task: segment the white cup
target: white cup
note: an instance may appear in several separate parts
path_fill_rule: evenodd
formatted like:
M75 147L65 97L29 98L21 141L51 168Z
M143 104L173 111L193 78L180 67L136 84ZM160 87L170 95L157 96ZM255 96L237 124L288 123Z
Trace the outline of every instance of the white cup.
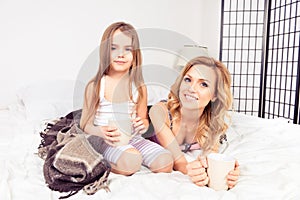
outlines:
M226 190L228 189L227 180L227 176L230 171L234 169L235 165L235 158L232 157L228 155L217 153L210 153L207 157L208 167L207 171L209 179L208 187L213 188L213 189L218 191L219 190Z
M119 131L121 135L120 135L119 139L121 140L118 142L113 143L117 146L121 146L126 145L128 144L130 140L134 135L132 135L132 123L130 119L126 119L124 120L109 120L108 122L108 126L112 127L116 127Z

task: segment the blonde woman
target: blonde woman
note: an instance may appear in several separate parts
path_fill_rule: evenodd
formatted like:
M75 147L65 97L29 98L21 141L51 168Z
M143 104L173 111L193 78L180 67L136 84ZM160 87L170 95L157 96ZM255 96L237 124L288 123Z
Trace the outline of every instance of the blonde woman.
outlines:
M196 57L187 63L171 88L167 102L160 102L152 107L150 111L150 118L153 124L156 136L160 144L172 153L174 164L173 169L189 175L191 179L196 185L203 186L207 185L209 180L206 171L207 166L206 159L201 159L188 163L183 153L195 149L201 149L203 158L210 152L217 152L219 147L219 141L223 136L228 127L224 120L227 112L230 108L232 103L232 98L230 90L230 86L231 82L230 75L226 67L220 61L207 57ZM227 181L229 188L235 187L239 174L238 162L236 161L235 169L228 174Z
M97 147L99 152L103 154L104 158L109 161L112 167L112 172L125 175L130 175L138 171L142 164L146 166L153 172L170 172L172 169L172 157L169 151L157 144L145 139L141 136L147 129L149 124L147 116L147 91L143 81L142 71L141 66L142 62L138 36L136 31L131 24L121 22L117 22L110 25L103 34L100 46L100 62L98 71L95 77L86 86L80 126L84 131L90 135L88 138L93 145L93 141L97 141ZM120 140L120 132L116 127L108 126L108 121L113 118L122 119L122 118L133 119L134 132L139 134L130 140L128 145L118 146L114 144Z

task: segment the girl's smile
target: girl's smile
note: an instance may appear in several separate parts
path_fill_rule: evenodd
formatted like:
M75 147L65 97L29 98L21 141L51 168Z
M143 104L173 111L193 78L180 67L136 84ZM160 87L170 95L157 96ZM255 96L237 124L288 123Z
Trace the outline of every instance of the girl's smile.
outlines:
M114 61L113 62L119 65L124 65L122 64L128 63L126 61L116 60Z

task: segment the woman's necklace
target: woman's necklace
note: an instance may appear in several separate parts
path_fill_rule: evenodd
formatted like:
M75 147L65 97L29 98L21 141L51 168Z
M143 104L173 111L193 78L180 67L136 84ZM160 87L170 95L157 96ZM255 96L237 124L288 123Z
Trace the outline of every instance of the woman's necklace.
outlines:
M187 124L188 123L183 123L183 132L185 136L184 138L183 145L182 143L181 148L182 152L186 153L187 152L191 149L193 145L197 144L197 141L195 141L197 126L199 124L195 123ZM186 137L189 136L191 137Z

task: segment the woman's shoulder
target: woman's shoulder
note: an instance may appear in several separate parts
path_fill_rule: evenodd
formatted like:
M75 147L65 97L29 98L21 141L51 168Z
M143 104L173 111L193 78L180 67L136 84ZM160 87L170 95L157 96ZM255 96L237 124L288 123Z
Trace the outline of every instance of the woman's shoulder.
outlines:
M167 106L165 101L161 101L159 102L158 102L152 106L151 105L150 113L152 112L154 114L167 114L168 112Z
M155 104L150 108L149 114L151 121L152 122L154 127L162 127L162 125L165 125L170 128L172 127L172 123L170 122L170 118L168 109L166 103L167 102L159 102Z

